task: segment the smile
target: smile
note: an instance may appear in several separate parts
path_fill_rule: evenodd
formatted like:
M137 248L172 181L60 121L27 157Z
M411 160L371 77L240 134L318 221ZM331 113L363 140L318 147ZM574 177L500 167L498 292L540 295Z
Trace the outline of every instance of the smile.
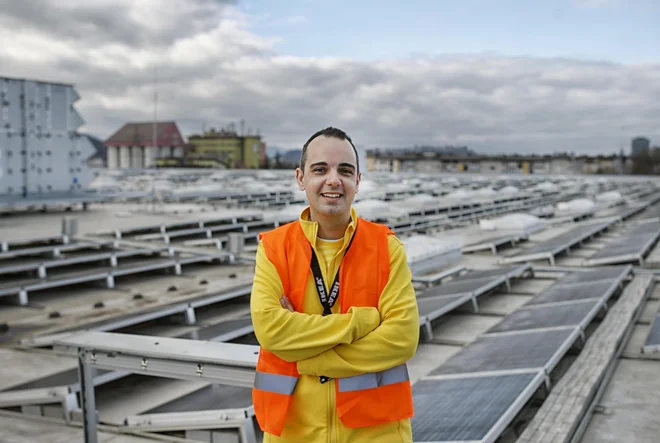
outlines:
M339 193L323 193L320 195L326 198L337 199L343 196Z

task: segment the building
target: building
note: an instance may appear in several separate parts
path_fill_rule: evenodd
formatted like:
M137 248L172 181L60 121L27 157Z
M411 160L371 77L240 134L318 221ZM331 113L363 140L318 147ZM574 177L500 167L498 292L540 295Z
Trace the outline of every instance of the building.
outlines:
M468 173L525 175L532 174L548 174L565 175L586 173L591 174L619 174L626 171L626 159L619 156L598 156L594 157L580 156L574 156L566 154L540 156L536 155L505 155L487 156L472 154L467 156L459 155L447 155L441 152L419 152L399 150L394 151L378 150L369 150L367 154L368 171L408 172L427 173Z
M638 137L632 140L631 149L631 153L632 157L648 156L650 151L650 140L646 138L642 137Z
M85 122L73 106L80 98L72 85L31 80L0 77L0 199L6 197L10 199L50 198L80 192L94 179L94 172L87 166L87 160L96 152L88 137L80 135L77 130Z
M153 167L159 159L178 158L183 158L186 144L175 122L171 121L163 122L127 123L104 142L107 152L107 164L109 169L137 169ZM154 142L154 131L156 132L155 143Z
M266 161L266 145L261 141L261 136L252 134L240 135L234 130L225 130L217 131L212 129L201 135L193 135L189 137L190 148L186 154L186 164L191 166L200 162L216 162L228 168L254 169L262 167Z

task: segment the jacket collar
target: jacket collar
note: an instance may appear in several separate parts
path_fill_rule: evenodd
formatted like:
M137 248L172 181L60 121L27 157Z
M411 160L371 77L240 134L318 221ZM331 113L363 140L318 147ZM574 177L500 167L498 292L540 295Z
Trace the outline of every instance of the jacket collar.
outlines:
M318 222L314 221L310 221L310 207L308 206L300 213L299 222L302 228L304 234L308 241L315 247L318 233ZM344 234L342 249L345 249L353 236L357 223L358 217L355 209L351 206L351 220Z

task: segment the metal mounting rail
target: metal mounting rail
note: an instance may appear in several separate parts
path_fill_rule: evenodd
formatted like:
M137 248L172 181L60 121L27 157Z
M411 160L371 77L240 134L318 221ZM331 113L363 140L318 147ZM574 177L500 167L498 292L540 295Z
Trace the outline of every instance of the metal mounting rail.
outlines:
M430 275L418 276L413 276L411 281L418 283L423 283L429 286L436 284L442 280L451 276L455 276L455 275L467 270L467 266L459 266L441 272Z
M87 331L58 340L57 345L78 349L78 356L85 443L98 443L97 428L98 416L96 410L92 368L97 368L124 371L140 374L187 380L203 380L209 382L249 387L253 384L259 351L259 346L211 342L204 342L182 339Z

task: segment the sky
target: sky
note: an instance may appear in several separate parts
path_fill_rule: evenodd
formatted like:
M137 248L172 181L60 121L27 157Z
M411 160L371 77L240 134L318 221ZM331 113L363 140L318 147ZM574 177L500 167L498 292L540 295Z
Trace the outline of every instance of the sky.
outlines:
M549 153L565 151L583 154L611 154L623 147L629 152L631 138L643 134L660 146L660 4L657 0L482 0L352 1L290 0L284 1L166 0L0 0L0 75L74 84L81 98L75 105L87 123L79 130L105 139L128 121L152 121L154 113L154 89L158 91L158 119L177 121L184 136L245 121L246 128L259 132L269 147L299 148L315 130L331 125L343 129L363 148L405 147L415 145L466 145L481 153Z

